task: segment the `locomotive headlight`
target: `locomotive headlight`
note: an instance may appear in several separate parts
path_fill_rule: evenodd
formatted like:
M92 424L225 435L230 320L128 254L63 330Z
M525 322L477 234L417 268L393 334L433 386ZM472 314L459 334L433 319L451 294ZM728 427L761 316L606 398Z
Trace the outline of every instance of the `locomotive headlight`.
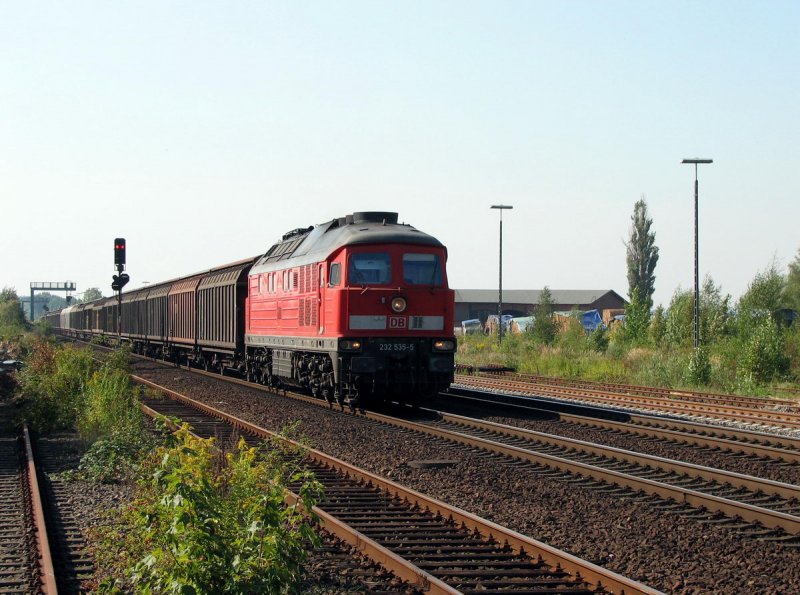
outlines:
M433 349L436 351L455 351L455 342L451 340L437 340L433 342Z
M348 339L344 339L339 342L339 348L344 351L357 351L361 349L361 342L357 340Z
M407 303L405 298L399 296L392 299L391 303L391 307L394 312L399 313L405 311L407 307Z

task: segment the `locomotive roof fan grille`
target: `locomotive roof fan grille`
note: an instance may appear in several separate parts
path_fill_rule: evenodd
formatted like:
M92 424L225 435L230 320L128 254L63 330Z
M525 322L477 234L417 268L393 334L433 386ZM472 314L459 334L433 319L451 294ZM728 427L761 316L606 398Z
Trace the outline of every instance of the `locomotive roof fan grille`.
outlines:
M398 213L394 212L381 212L377 211L375 212L355 212L352 216L352 223L355 224L372 223L397 224L398 218Z

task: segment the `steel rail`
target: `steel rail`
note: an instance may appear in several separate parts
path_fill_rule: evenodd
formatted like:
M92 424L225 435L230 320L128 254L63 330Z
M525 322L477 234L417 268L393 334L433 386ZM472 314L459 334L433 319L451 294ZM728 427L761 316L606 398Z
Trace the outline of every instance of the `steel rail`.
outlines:
M311 511L316 515L318 524L341 540L349 544L375 562L379 563L403 580L429 593L439 595L452 595L460 593L440 580L387 549L368 537L353 529L318 506L314 506ZM245 422L211 408L199 407L199 402L192 402L190 398L169 392L170 397L192 407L232 425L238 429L262 438L276 437L276 434L255 431ZM304 508L300 495L286 489L285 500L288 505ZM163 417L162 413L145 404L140 403L140 409L151 418ZM167 394L168 389L148 383L150 387ZM295 446L300 445L290 439L280 438L286 442ZM167 419L167 425L176 430L176 425ZM134 377L138 383L143 381ZM191 434L200 437L196 433Z
M41 576L41 582L42 592L46 595L54 595L58 593L54 567L50 549L47 529L35 462L28 427L24 424L23 432L28 472L28 480L30 492L32 510L36 531L37 548L39 553L39 565Z
M477 447L494 453L572 473L654 495L734 517L739 517L751 522L758 522L767 527L781 529L791 534L800 534L800 517L685 488L631 475L544 453L540 453L490 440L387 416L381 416L387 424L427 434L455 442ZM378 414L369 413L370 418Z
M361 412L365 417L392 425L479 447L503 455L593 478L599 481L621 486L663 498L685 503L692 506L722 513L730 517L739 517L747 521L760 523L767 527L781 529L793 535L800 533L800 517L705 493L623 473L543 453L538 453L456 432L451 432L371 412ZM223 377L227 381L272 393L278 392L271 388L229 377ZM287 396L319 406L328 406L325 402L318 399L284 391ZM191 369L192 372L219 379L222 375Z
M586 388L626 395L656 396L665 398L678 397L682 399L736 403L750 403L757 406L786 406L796 409L800 406L800 402L796 399L773 397L759 397L720 393L673 389L669 388L617 383L608 383L583 380L575 380L500 370L496 371L484 369L468 375L487 378L511 378L532 384L539 384L580 388ZM458 374L465 369L464 365L455 367ZM800 389L776 389L780 390L795 390L800 391Z
M536 408L534 404L502 402L501 406L528 412L537 411L551 413L555 413L562 422L623 433L651 437L678 443L690 443L700 446L742 453L792 463L800 463L800 439L790 437L683 420L671 419L640 414L627 414L629 422L621 422L586 416ZM480 404L499 404L491 399L492 393L487 393L487 398L454 393L442 393L448 398L466 401L474 401Z
M702 446L731 450L785 461L800 463L800 439L768 433L726 427L685 420L670 419L642 414L626 413L631 423L619 422L558 412L558 416L565 421L597 427L655 437L679 442L690 441ZM275 389L230 376L224 376L225 381L265 392L275 393ZM329 406L319 399L298 393L292 393L291 397L319 406ZM212 378L221 379L220 374L192 368L185 368L191 372ZM483 402L479 398L449 393L442 393L450 398ZM528 410L535 407L523 404L502 402L503 406ZM655 425L667 425L677 429L660 429ZM729 438L704 435L709 433L720 434ZM777 444L773 446L762 443Z
M781 435L709 424L689 420L671 419L644 414L626 413L630 421L626 423L559 412L558 416L564 421L591 427L595 427L653 437L678 442L686 442L705 447L716 448L784 461L788 463L800 463L800 439ZM276 392L271 388L230 376L224 376L225 380L262 391ZM475 400L481 402L490 402L490 399L482 400L478 398L452 393L442 393L448 397L463 400ZM188 367L183 369L198 374L220 379L221 374ZM537 407L517 403L503 402L503 406L529 410ZM293 397L318 405L320 400L295 393ZM134 358L149 361L165 362L137 354L130 354ZM514 395L505 395L511 398L526 398Z
M442 420L459 426L470 427L527 440L534 440L568 449L575 449L589 454L623 460L627 462L645 465L681 474L702 478L779 496L788 499L800 499L800 486L741 474L631 451L615 447L599 445L594 443L497 423L484 421L448 413L440 413Z
M717 406L698 402L620 395L615 396L588 389L581 390L548 386L533 386L525 383L486 378L457 375L455 382L467 387L493 388L518 391L533 395L565 399L572 399L629 408L636 406L651 410L711 417L720 417L757 425L770 425L796 429L800 428L800 414L795 414L738 407Z
M663 498L685 503L698 508L705 508L713 512L719 512L730 517L739 517L747 521L760 523L766 527L781 529L792 535L800 534L800 517L774 510L645 478L638 477L601 467L516 447L481 438L442 429L373 412L364 412L360 414L372 420L474 446L499 454L593 478L599 481L617 485ZM328 407L326 401L290 392L289 397L322 407ZM226 376L226 381L274 393L273 389ZM756 478L749 478L757 481L786 487L778 489L797 494L798 487ZM219 379L219 375L201 371L196 372ZM722 474L728 473L720 470L712 470ZM646 456L631 452L635 456ZM611 448L594 445L599 448Z
M654 594L658 591L526 536L505 528L460 509L443 503L391 481L363 470L316 450L309 449L309 456L314 460L340 472L370 483L398 498L414 502L436 514L462 524L471 530L477 531L488 539L493 539L501 543L507 542L514 551L532 557L539 556L548 564L554 567L559 566L577 578L579 577L596 588L602 587L614 593L641 593ZM277 437L291 444L297 444L272 432L140 377L133 375L134 381L149 387L207 414L224 420L243 431L264 437ZM419 569L420 574L415 573L413 564L398 572L412 572L424 583L427 573ZM350 542L359 547L368 540L364 535L353 535ZM397 561L395 556L385 558L389 570L396 571L392 565Z

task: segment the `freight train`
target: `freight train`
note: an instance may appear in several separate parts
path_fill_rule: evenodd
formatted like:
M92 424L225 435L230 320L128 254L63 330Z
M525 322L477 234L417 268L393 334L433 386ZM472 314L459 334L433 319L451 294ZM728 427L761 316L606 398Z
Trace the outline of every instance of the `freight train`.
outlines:
M386 399L416 405L429 399L452 383L454 364L454 291L449 288L446 271L447 251L441 242L407 224L399 223L397 212L358 212L314 226L289 231L263 255L124 293L120 313L116 297L68 307L45 317L58 333L84 339L98 337L111 343L118 335L135 353L224 373L237 373L254 382L278 388L296 387L343 406L360 407Z

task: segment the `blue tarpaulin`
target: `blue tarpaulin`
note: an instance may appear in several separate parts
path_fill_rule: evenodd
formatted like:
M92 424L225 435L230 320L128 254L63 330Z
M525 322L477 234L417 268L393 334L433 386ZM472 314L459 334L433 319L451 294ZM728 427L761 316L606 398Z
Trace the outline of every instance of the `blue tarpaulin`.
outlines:
M598 326L603 326L602 317L597 309L582 312L581 319L582 323L587 332L591 332L597 329Z

